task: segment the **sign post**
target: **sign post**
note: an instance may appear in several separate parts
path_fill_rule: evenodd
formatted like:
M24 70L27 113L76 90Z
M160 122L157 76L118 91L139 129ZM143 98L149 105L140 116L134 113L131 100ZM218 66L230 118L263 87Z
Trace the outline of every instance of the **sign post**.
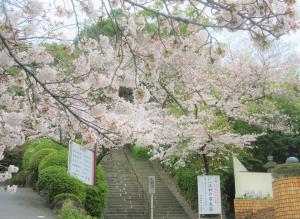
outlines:
M155 176L150 176L148 177L149 181L149 187L148 185L149 189L149 193L151 197L151 219L153 219L154 214L153 213L153 206L154 208L153 201L153 197L155 193Z
M95 153L92 151L88 150L84 148L80 145L74 142L70 142L69 146L68 161L68 171L69 175L73 176L76 178L89 185L94 185L95 183L95 168L96 170Z
M198 200L199 214L199 218L201 219L201 215L206 214L204 215L211 214L220 214L222 219L221 199L220 184L220 176L199 176L197 177L198 187Z

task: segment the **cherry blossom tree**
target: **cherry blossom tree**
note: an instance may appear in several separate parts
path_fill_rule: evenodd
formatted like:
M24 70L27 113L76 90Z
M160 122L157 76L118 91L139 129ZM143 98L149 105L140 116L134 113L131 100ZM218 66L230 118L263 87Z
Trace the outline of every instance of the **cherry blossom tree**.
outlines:
M0 158L5 148L23 144L26 139L47 136L59 141L75 140L76 135L80 134L86 147L97 150L99 157L98 162L110 149L135 141L141 145L151 146L154 158L164 159L173 154L180 153L183 158L190 152L202 154L204 160L209 156L213 156L216 150L226 150L225 146L230 144L242 147L249 145L257 137L252 135L243 136L232 133L228 126L216 126L218 119L223 116L229 121L239 118L270 128L288 130L286 123L288 118L278 112L271 102L261 102L260 110L254 109L251 103L266 96L267 85L273 72L267 64L234 55L212 36L216 28L223 28L233 31L247 31L260 45L289 31L297 28L297 18L293 1L228 1L137 2L128 0L120 1L67 1L43 3L35 0L20 1L6 0L1 2L0 40L1 44L0 59L1 100L0 119ZM83 27L81 23L82 17L88 18L88 24L110 19L113 28L117 34L110 36L103 34L90 38L82 34ZM67 28L75 28L79 36L76 46L64 39L61 32ZM65 56L56 56L47 45L44 40L54 40ZM120 86L133 90L133 101L128 101L119 96ZM12 173L18 170L10 166L1 179L8 179ZM176 116L169 111L172 103L182 114ZM122 8L122 14L116 14L116 8ZM267 122L267 117L277 120L273 123ZM74 20L75 24L68 24L69 20Z

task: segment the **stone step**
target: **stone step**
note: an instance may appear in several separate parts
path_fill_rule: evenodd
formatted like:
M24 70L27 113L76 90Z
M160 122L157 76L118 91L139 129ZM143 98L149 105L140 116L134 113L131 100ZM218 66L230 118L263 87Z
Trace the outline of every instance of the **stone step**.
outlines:
M131 159L126 157L126 151L120 150L114 150L111 154L105 157L102 162L102 165L105 171L105 177L108 183L109 190L107 203L107 207L105 212L104 219L150 219L149 211L150 212L149 208L150 198L147 192L148 190L148 176L156 176L156 193L154 196L154 219L189 219L183 209L162 179L159 176L154 170L148 161L134 161Z

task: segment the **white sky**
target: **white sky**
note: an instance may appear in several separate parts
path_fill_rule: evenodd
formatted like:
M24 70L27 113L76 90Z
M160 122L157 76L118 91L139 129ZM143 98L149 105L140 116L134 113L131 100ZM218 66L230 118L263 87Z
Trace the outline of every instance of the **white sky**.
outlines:
M241 31L233 32L229 32L225 30L216 33L215 35L217 39L226 43L232 47L236 47L237 49L240 45L247 46L253 46L253 42L251 41L248 33ZM282 37L277 41L274 42L277 44L288 44L292 45L291 47L298 51L300 55L300 30L295 33L291 33ZM72 8L70 1L56 0L55 1L51 0L40 0L46 8L50 7L52 8L59 5L63 6L63 5L70 9ZM77 30L74 25L74 28L65 28L63 31L63 38L69 39L73 39L77 34ZM75 17L73 16L68 19L64 18L65 24L75 24ZM80 23L85 23L85 17L82 13L80 14L78 9L78 18ZM100 6L101 1L97 0L91 0L96 8ZM296 5L298 13L300 14L300 0L297 0L297 5ZM59 21L59 19L55 18L54 14L52 17Z

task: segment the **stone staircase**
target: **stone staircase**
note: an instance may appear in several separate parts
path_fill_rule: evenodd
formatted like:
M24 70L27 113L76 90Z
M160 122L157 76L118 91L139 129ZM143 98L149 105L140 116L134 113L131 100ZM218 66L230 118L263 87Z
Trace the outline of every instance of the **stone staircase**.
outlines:
M150 219L150 197L148 194L148 176L155 176L156 180L156 193L154 196L154 219L189 219L183 208L179 203L168 187L159 175L153 168L150 161L136 161L131 158L128 152L125 148L124 150L113 150L111 154L105 157L102 162L105 172L105 176L109 186L108 201L104 219Z
M146 219L148 214L147 210L146 197L144 197L144 193L141 185L131 166L122 150L114 150L104 158L102 162L102 165L105 171L105 177L107 181L109 190L108 194L107 205L104 216L104 219Z

